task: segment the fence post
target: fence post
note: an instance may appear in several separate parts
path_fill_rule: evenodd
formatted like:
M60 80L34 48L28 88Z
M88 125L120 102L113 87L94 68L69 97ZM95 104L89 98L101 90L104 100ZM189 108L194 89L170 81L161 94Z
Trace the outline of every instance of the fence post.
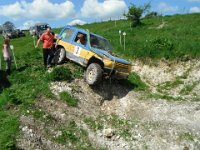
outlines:
M125 41L126 32L123 32L124 40L124 52L125 50L125 43L126 39Z
M120 39L119 40L120 42L120 46L122 46L122 42L121 33L122 33L120 29L119 32Z

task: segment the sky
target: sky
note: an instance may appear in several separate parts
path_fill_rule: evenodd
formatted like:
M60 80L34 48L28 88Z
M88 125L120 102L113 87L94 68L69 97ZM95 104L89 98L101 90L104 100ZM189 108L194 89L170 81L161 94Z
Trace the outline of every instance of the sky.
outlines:
M142 6L146 3L151 2L151 7L150 11L155 11L163 15L183 14L188 13L200 13L200 0L0 0L0 24L4 24L7 20L13 22L16 28L25 29L36 23L43 22L49 23L52 28L62 27L66 25L82 24L102 21L112 19L112 20L121 18L123 17L123 13L128 11L128 9L131 5L131 3L137 6Z

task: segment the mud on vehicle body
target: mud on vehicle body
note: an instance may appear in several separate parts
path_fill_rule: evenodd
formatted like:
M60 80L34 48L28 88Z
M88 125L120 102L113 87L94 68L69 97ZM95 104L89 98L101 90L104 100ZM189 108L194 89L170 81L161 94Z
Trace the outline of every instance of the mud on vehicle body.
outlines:
M98 35L91 33L90 32L83 29L78 28L70 26L65 26L62 30L59 35L59 39L57 42L57 50L55 54L55 62L59 64L63 62L66 58L75 62L86 68L85 77L86 82L90 85L92 85L96 84L100 82L103 76L107 76L121 78L127 78L131 70L131 63L125 60L118 57L113 56L112 53L112 47L110 43L104 38ZM84 36L85 42L82 44L78 42L78 35L80 35L81 34Z

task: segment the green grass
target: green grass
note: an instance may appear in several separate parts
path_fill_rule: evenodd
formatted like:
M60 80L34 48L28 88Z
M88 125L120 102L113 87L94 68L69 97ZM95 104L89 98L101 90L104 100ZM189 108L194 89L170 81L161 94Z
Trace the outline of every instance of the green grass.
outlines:
M60 66L62 67L57 67L54 69L53 70L49 75L49 77L48 77L50 81L68 81L72 80L72 74L70 70L68 68L64 67Z
M194 82L194 83L187 85L180 91L180 94L186 95L191 94L192 90L200 83L198 82Z
M14 50L17 63L18 67L17 71L15 67L13 62L11 70L11 76L5 77L4 81L5 79L9 83L0 90L0 114L5 114L5 117L2 117L0 127L1 131L0 142L0 147L4 149L5 148L13 145L14 143L15 135L17 135L19 128L18 129L19 123L18 124L20 114L13 114L11 109L3 109L8 105L13 105L21 109L25 109L34 102L37 97L41 96L52 97L52 94L49 88L47 76L48 75L46 71L43 66L42 53L41 49L35 49L33 45L33 40L31 36L28 36L16 39L11 39L11 44L14 45ZM5 69L5 65L3 62L3 69ZM0 84L2 85L2 81Z
M139 75L134 72L135 73L131 73L128 78L128 82L132 85L134 86L134 90L144 90L142 91L148 90L149 87L145 84L146 83L142 81Z
M148 97L158 99L164 99L168 101L184 101L184 99L180 96L175 96L177 97L168 94L166 93L150 93L148 96Z
M193 141L198 138L193 134L188 132L184 133L179 134L179 139L182 140L184 139L185 140L189 141Z
M105 37L105 38L109 39L113 47L115 53L120 54L125 57L131 59L135 58L146 59L146 58L157 59L163 58L171 60L172 59L184 60L186 58L200 58L200 52L198 48L200 47L200 41L199 34L200 26L198 26L200 19L200 14L196 14L176 15L172 16L158 17L150 19L143 19L142 23L144 24L140 27L130 28L130 22L125 20L121 20L117 21L117 25L115 27L115 21L109 21L100 23L88 24L80 27L82 28L89 29L90 31ZM124 51L119 42L119 30L127 32L126 41L126 50ZM164 28L158 29L156 28L164 21L165 23Z
M62 92L59 94L62 101L63 100L64 101L70 106L76 107L78 104L78 99L77 99L69 94L70 93L63 91L65 92Z
M0 137L0 145L1 149L5 150L16 149L16 141L15 136L16 136L18 132L18 128L19 124L18 120L16 116L10 115L9 114L5 112L0 109L0 134L1 132Z
M61 135L60 135L54 139L57 142L65 145L69 145L69 143L71 143L73 144L73 148L71 149L80 150L107 150L103 148L101 148L95 147L94 149L91 144L88 136L88 132L87 131L82 129L83 128L78 127L75 121L70 121L67 125L66 127L62 127L62 128L58 130L61 131Z
M17 63L19 69L16 69L14 63L12 63L11 74L10 76L1 76L5 73L0 71L0 109L1 107L0 113L10 114L11 110L7 110L3 109L6 105L10 104L18 107L22 112L26 112L27 108L33 107L36 99L40 97L47 97L52 98L53 96L49 88L49 81L67 80L68 81L76 77L80 77L83 72L79 67L75 68L73 74L68 68L60 67L56 68L53 72L49 74L43 66L42 48L35 49L33 39L29 34L26 37L11 39L11 45L14 45L14 50ZM6 124L0 124L0 128L8 129L8 131L4 131L8 135L6 136L0 136L1 147L6 147L6 143L13 143L14 137L18 131L18 129L16 126L15 130L5 126L9 126ZM12 114L14 115L9 115L11 119L13 116L12 124L16 124L18 127L18 122L20 114ZM70 97L69 105L76 106L78 101ZM37 118L41 118L42 113L36 111L33 115ZM5 63L2 62L2 67L5 71ZM6 138L9 136L12 136L12 138ZM0 40L2 45L2 37ZM2 55L0 51L0 55L2 58ZM2 120L6 119L8 118L4 118Z
M113 46L113 51L123 57L130 59L138 58L144 60L149 59L162 59L160 58L170 59L187 60L191 58L200 58L200 53L199 49L200 45L200 41L199 34L200 28L199 24L200 20L200 14L188 14L184 15L180 15L161 17L150 19L144 19L142 27L130 28L130 22L125 20L116 21L116 27L115 25L115 21L110 21L99 23L88 24L80 27L87 29L108 39ZM49 81L49 74L43 66L42 50L40 48L34 49L34 38L29 35L25 37L11 39L11 45L14 45L15 55L18 67L18 71L12 63L12 72L10 76L7 77L3 76L4 72L0 72L0 116L1 120L0 127L0 147L3 149L11 149L15 144L15 136L17 135L19 128L19 114L14 114L12 109L5 109L7 105L13 105L23 112L33 104L38 97L54 97L49 88L49 82L51 81L60 80L56 73L60 73L63 79L64 77L67 81L70 79L79 78L83 76L83 69L80 67L73 69L58 70L53 76ZM139 90L147 90L148 86L143 82L137 74L134 73L129 76L129 82L135 86ZM124 51L122 46L120 46L119 39L119 30L127 32L126 41L126 50ZM72 100L69 105L76 106L78 102L65 93L62 99ZM186 94L196 85L184 88L182 92ZM167 24L163 29L156 29L163 21ZM172 99L167 95L162 95L159 97L166 99ZM126 136L128 135L127 128L123 128L126 129L121 133ZM36 112L34 117L39 117L43 114ZM55 29L54 32L59 33L61 29ZM165 85L168 87L176 85L176 83L169 85ZM5 62L2 66L5 71ZM2 38L0 38L0 43L2 46ZM180 100L179 98L175 98L175 100ZM1 50L0 55L2 57ZM120 126L122 125L118 124L116 125Z
M102 130L104 126L103 125L103 124L97 122L95 118L89 117L88 118L84 118L84 122L93 130L95 131L98 130Z
M158 89L156 90L161 91L162 91L162 89L168 90L173 89L177 87L182 84L184 84L184 82L183 82L181 77L177 77L174 81L168 81L159 85L158 84Z
M119 116L113 114L111 115L101 115L96 118L92 118L90 117L88 118L84 118L84 121L89 127L91 129L94 131L101 130L108 128L108 127L116 130L115 133L115 135L119 135L121 137L126 140L130 140L132 136L131 131L130 129L135 126L138 122L137 120L128 120L119 118Z

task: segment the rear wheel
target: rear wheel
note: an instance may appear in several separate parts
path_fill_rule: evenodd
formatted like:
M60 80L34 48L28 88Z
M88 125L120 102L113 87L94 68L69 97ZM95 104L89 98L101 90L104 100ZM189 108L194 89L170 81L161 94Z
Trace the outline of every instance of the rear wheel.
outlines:
M60 64L64 62L66 55L65 49L63 48L58 48L60 49L56 50L54 57L54 61L56 64Z
M85 79L88 84L90 85L94 85L98 83L102 80L102 69L100 65L96 63L91 63L87 68L85 75Z

